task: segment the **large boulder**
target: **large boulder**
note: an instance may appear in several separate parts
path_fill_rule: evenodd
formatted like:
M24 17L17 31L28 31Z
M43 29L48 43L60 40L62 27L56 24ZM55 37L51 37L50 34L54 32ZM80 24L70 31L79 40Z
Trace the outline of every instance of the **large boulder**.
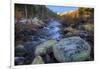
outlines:
M53 47L53 52L56 59L60 62L67 62L80 61L86 60L90 57L90 53L91 49L90 46L86 41L79 37L74 37L76 36L72 37L62 39L59 43L58 43L54 46Z
M38 55L44 55L49 52L51 52L52 48L57 42L56 40L49 40L47 41L42 43L36 47L35 53L36 57Z
M44 64L44 62L41 57L42 56L36 56L33 62L31 63L34 64Z

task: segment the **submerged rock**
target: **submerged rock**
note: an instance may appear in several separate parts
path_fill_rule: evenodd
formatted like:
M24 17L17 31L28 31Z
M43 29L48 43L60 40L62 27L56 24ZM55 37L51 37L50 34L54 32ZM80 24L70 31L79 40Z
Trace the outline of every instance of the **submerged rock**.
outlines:
M58 43L54 46L53 47L53 52L56 59L60 62L66 62L79 61L87 60L90 56L90 52L91 50L90 46L86 41L79 37L68 37L70 38L65 38L63 39Z
M36 47L35 54L36 55L43 55L49 52L51 52L52 48L57 42L56 40L49 40L47 41L43 43L42 43Z
M33 62L31 63L34 64L44 64L44 62L41 57L42 56L36 56Z

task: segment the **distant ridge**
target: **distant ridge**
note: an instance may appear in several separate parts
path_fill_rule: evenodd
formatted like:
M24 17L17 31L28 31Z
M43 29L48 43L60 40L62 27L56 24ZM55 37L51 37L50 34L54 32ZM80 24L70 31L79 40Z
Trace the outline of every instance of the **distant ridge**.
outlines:
M78 11L78 9L74 10L72 10L63 12L58 14L58 15L62 16L73 13L74 12Z

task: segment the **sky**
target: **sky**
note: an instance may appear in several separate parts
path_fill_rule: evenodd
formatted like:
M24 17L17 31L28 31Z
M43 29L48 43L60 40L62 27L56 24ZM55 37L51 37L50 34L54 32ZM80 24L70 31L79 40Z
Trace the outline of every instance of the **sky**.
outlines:
M47 8L48 8L54 12L59 13L67 11L75 10L79 8L78 7L74 7L66 6L52 6L48 5Z

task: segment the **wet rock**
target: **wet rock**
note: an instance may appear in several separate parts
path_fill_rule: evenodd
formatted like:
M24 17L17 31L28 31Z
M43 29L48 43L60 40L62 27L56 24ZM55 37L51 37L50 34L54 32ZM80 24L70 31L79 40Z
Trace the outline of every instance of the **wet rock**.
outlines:
M24 64L25 58L23 57L15 57L15 65L20 65Z
M86 23L88 24L79 25L78 28L78 29L86 31L91 32L94 30L94 24L90 23Z
M24 43L22 40L17 40L19 41L15 41L15 46L17 46Z
M71 27L66 27L68 28L64 28L64 32L72 32L77 31L75 29Z
M24 43L24 46L28 54L29 53L34 52L35 48L40 42L39 41L35 42L37 41L28 41Z
M37 26L39 26L39 27L44 25L44 24L41 19L40 21L36 16L33 20L32 18L32 23Z
M42 43L36 47L35 54L36 55L43 55L52 51L52 47L58 42L55 40L49 40L47 41L43 43Z
M64 33L65 37L78 36L79 36L80 32L80 31L76 29L71 27L66 27L68 28L64 28L64 30L63 30L65 34Z
M60 62L66 62L79 61L87 60L90 56L90 52L91 50L90 46L86 41L79 37L68 37L70 38L65 38L63 39L58 43L54 46L53 47L53 52L56 59Z
M17 45L15 48L15 56L24 56L26 54L26 50L23 45Z
M44 62L41 57L42 56L36 56L33 62L31 63L34 64L44 64Z

